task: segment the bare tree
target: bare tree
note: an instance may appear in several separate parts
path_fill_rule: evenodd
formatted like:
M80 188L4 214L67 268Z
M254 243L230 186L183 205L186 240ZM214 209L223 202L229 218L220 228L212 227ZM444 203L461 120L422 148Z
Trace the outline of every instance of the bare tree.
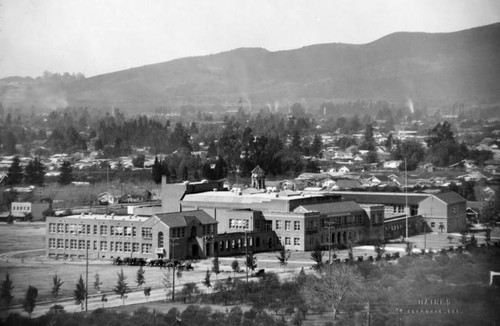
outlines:
M59 294L59 292L64 282L62 282L60 277L56 274L53 276L53 280L52 295L55 297L53 298L57 298Z
M333 313L335 319L342 304L359 284L359 278L356 267L346 264L334 264L332 265L326 265L322 268L317 270L317 275L308 275L301 292L304 300L312 306L328 308L332 309Z

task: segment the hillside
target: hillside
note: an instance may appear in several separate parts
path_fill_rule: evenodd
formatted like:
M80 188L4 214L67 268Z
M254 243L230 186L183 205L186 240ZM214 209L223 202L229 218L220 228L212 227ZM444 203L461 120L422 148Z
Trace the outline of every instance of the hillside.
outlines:
M24 89L20 92L19 79L0 80L0 98L6 107L17 101L22 107L24 95L32 105L36 96L50 96L54 101L79 106L114 106L126 109L149 109L168 106L176 107L189 104L207 107L218 104L235 105L240 97L246 102L245 106L260 106L277 103L285 104L301 101L311 105L325 100L364 99L383 99L395 102L402 102L409 98L422 105L439 106L455 102L478 103L491 103L500 101L500 23L452 33L414 33L402 32L391 34L368 44L357 45L336 43L314 45L292 50L273 52L258 48L243 48L212 55L186 58L111 73L74 81L55 88L53 84L37 92Z

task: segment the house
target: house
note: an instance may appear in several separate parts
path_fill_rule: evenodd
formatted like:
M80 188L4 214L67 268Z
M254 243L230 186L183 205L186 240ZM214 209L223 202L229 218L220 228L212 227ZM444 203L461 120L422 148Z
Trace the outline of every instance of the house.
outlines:
M114 195L113 193L109 192L106 192L98 194L97 199L98 203L102 205L115 204L119 202L120 196Z
M44 216L44 212L53 207L50 201L45 200L40 202L11 202L11 215L15 218L19 218L23 219L30 216L32 221L38 221L43 220Z
M342 174L346 174L350 173L349 167L348 169L344 164L343 166L338 169L338 172Z
M403 162L404 161L398 160L389 160L391 161L386 161L382 163L383 170L384 169L398 169L399 167Z

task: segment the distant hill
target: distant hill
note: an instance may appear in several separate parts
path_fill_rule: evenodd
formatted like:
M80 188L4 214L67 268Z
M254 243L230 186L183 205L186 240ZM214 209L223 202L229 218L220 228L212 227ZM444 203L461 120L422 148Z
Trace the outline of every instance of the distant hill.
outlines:
M418 33L400 32L389 35L370 43L359 45L334 43L314 45L292 50L272 52L259 48L242 48L213 55L185 58L76 80L66 83L26 87L36 81L14 78L0 79L0 99L6 107L16 103L20 106L41 102L65 103L69 105L150 109L157 107L191 105L206 107L219 104L226 105L236 104L241 97L246 107L293 103L301 101L310 105L327 100L385 99L394 102L402 102L409 98L422 105L437 106L458 102L473 103L494 103L500 101L500 23L491 25L450 33Z

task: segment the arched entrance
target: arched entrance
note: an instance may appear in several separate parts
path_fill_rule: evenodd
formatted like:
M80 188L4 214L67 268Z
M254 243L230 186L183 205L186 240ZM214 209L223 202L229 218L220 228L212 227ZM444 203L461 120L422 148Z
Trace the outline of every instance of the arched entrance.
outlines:
M193 244L192 247L192 254L193 258L198 258L199 256L199 248L197 244Z

